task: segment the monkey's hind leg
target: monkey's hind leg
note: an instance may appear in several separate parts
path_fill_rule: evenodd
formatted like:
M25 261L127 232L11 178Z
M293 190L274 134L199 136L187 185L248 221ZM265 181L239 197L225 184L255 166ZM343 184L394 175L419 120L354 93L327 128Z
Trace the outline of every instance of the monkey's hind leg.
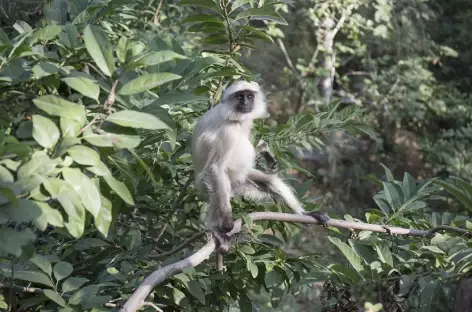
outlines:
M321 226L328 227L330 219L327 213L318 211L311 212L307 212L303 209L302 205L296 197L289 186L283 182L280 178L274 175L268 175L258 170L252 170L248 176L249 180L245 187L244 192L254 198L261 197L265 194L282 201L297 214L301 214L308 215L316 219Z

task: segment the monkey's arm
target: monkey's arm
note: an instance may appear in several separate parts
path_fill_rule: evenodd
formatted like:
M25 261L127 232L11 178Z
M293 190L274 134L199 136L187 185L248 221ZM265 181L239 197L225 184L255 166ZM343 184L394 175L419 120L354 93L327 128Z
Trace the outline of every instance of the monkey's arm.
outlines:
M256 152L262 154L267 164L269 171L269 173L275 173L277 172L279 168L278 166L278 162L274 155L271 152L268 146L267 142L263 141L265 140L260 140L256 147L255 148Z

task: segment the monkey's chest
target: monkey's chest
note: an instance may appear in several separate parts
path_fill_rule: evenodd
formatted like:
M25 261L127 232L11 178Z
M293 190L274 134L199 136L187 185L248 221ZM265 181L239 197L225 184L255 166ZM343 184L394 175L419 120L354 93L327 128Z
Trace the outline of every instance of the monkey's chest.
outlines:
M228 163L228 172L230 176L231 180L235 181L244 180L246 179L248 173L253 167L255 156L255 151L250 141L240 141L231 146L230 156L230 160Z

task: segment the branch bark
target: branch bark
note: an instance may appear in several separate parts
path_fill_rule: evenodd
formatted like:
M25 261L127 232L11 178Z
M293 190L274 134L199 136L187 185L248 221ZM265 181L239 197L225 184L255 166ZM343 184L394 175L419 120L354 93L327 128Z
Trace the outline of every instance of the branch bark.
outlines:
M180 261L161 268L155 271L148 276L135 291L121 309L120 312L133 312L140 308L146 302L145 300L152 290L154 286L172 276L182 272L186 267L194 267L207 259L215 251L216 245L214 239L210 237L203 247L190 256ZM440 231L447 231L452 232L472 238L472 233L460 228L456 228L451 226L439 226L431 229L425 230L410 229L398 227L394 227L335 219L331 219L327 225L340 228L359 230L367 230L382 233L388 233L398 235L406 235L416 237L429 237ZM309 216L286 213L266 212L255 212L248 215L252 221L263 221L267 220L298 223L309 224L320 224L317 220ZM242 219L235 220L234 229L241 229Z

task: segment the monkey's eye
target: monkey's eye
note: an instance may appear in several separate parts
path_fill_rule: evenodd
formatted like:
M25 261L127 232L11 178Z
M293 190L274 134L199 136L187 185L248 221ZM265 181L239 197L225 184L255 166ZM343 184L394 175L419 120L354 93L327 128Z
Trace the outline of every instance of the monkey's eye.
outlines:
M238 99L242 100L244 97L244 95L240 94L239 96L238 94Z
M250 93L247 97L249 98L247 99L252 99L253 97L252 93L251 95Z

